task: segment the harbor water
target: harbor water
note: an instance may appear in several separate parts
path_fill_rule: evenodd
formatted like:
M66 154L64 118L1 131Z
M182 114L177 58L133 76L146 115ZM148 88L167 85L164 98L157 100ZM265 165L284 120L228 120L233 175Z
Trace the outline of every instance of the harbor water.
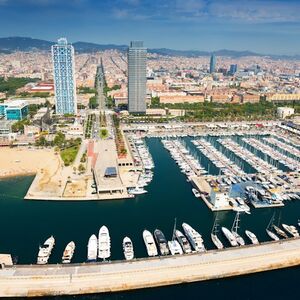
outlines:
M86 261L88 239L93 234L98 235L98 229L105 224L110 230L112 260L123 259L122 241L125 236L129 236L133 242L136 257L146 257L146 251L142 236L143 229L147 229L153 232L157 227L163 231L167 239L171 239L175 220L179 229L183 221L187 222L203 235L206 248L210 249L214 248L210 238L210 234L216 213L211 212L202 201L194 197L191 186L158 138L147 139L147 144L152 155L155 165L153 181L146 188L149 193L138 196L134 199L97 202L70 202L28 201L22 200L33 179L32 177L17 178L0 181L0 253L11 253L21 265L35 263L39 246L51 235L55 236L56 244L49 261L51 263L60 263L63 250L67 243L73 240L76 244L76 248L73 262L82 262ZM84 299L197 299L205 297L212 299L299 299L297 284L300 268L295 268L280 270L240 277L158 288L112 294L84 296L77 297ZM265 230L274 211L281 217L280 222L296 225L299 217L300 202L292 201L285 204L284 208L270 209L251 209L251 215L241 215L240 233L246 238L244 234L245 229L249 229L255 233L260 241L265 241L269 240ZM183 138L184 142L194 155L198 156L203 166L208 169L211 174L218 174L219 170L210 163L193 145L190 138ZM218 217L220 225L230 228L235 216L234 212L219 212ZM253 171L249 165L244 164L245 171L249 173ZM220 231L219 238L226 244ZM212 143L217 143L215 138Z

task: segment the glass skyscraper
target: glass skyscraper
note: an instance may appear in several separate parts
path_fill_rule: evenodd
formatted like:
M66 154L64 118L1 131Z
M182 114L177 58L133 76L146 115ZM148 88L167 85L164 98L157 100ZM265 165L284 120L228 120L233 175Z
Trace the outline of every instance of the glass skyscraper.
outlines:
M63 38L58 39L58 43L52 46L52 55L54 75L55 99L56 110L56 114L62 115L67 114L76 114L77 112L76 88L75 73L74 50L73 46L67 42L67 39Z
M143 47L143 42L139 41L132 41L128 50L128 111L131 113L146 113L146 76L147 70L146 66L147 52L146 48Z
M216 58L214 54L212 54L210 60L210 67L209 69L210 73L214 73L216 68Z

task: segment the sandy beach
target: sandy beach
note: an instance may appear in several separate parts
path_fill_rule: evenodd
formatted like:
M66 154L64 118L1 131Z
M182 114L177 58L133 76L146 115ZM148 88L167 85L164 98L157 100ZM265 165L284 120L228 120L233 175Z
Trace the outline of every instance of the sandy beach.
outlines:
M53 149L39 149L17 148L8 148L4 147L0 149L0 178L13 177L17 176L30 175L36 174L37 172L43 170L41 169L48 170L51 174L51 170L55 170L59 165L59 157L54 153Z

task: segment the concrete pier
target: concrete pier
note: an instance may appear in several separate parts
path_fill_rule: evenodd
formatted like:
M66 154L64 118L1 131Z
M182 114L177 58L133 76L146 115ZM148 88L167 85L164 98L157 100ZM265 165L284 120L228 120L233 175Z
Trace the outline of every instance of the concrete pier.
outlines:
M196 254L140 259L134 260L129 262L121 261L103 263L60 265L48 265L44 266L30 265L7 267L0 270L0 297L25 297L84 294L120 291L192 282L235 276L293 266L300 265L300 239L289 239L276 242L270 242L261 244L235 248L230 248L219 251L212 250L201 254Z

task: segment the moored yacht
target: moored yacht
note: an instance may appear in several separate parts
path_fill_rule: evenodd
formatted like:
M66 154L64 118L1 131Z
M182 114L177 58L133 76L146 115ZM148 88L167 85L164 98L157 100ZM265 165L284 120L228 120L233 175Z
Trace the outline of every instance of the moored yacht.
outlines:
M259 244L259 242L255 234L252 232L248 230L246 230L245 233L250 240L252 244Z
M195 197L199 198L200 196L200 194L198 190L194 188L192 188L192 191Z
M109 258L111 254L110 251L110 237L108 228L106 226L102 226L99 231L98 240L98 257L105 260L105 259Z
M211 237L212 241L217 248L218 249L222 249L224 248L223 244L220 240L216 234L212 233L211 232Z
M183 251L178 241L176 240L171 240L173 241L168 241L168 246L172 255L184 254L183 253Z
M244 240L236 231L232 231L232 233L235 238L237 242L240 246L244 246L245 245L245 241Z
M131 260L135 257L134 256L133 244L130 238L129 237L125 237L123 240L123 250L124 256L126 260Z
M175 231L175 235L179 243L182 248L183 252L188 254L189 253L193 252L192 251L190 244L186 237L181 231L177 230Z
M278 235L284 238L288 238L288 235L281 229L277 226L275 225L273 225L273 229L275 230Z
M143 237L144 241L147 251L148 255L151 256L157 256L158 254L157 247L156 247L154 239L152 235L148 230L144 230L143 233Z
M266 231L269 237L274 240L277 241L279 241L280 240L278 236L270 230L268 229L266 229Z
M90 262L95 262L97 259L97 247L98 249L97 239L96 235L93 234L89 239L88 244L88 248L87 261Z
M72 240L70 243L68 243L63 253L62 259L62 263L64 264L71 263L71 261L73 257L75 249L75 244Z
M55 240L53 236L51 236L45 241L43 245L39 247L38 257L37 260L37 264L47 264L53 248L55 244Z
M134 187L136 188L129 189L128 192L129 194L134 195L139 195L147 193L148 192L144 189L140 187Z
M282 224L283 228L290 234L294 237L299 237L299 233L295 226L291 225Z
M199 233L187 223L183 223L182 226L185 234L192 246L196 252L202 252L206 250L204 246L202 237L200 233Z
M222 227L221 229L223 233L231 245L232 246L238 246L238 243L235 237L230 230L225 227Z
M154 236L157 244L159 248L160 254L163 255L167 255L171 252L169 250L167 241L162 231L158 229L157 228L154 232Z

